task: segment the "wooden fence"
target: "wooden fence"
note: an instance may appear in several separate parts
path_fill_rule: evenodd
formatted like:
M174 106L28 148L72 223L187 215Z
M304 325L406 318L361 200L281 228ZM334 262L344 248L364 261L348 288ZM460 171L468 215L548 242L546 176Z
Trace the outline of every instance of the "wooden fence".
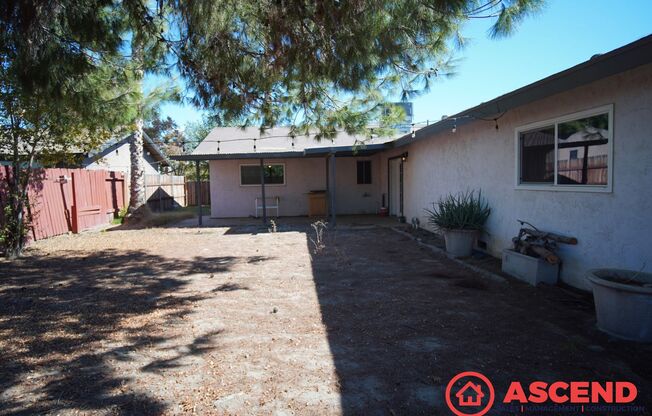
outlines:
M145 185L146 199L149 206L153 211L158 211L169 210L183 206L186 206L186 193L184 184L185 176L161 175L145 175Z
M601 155L599 156L591 156L586 160L583 158L563 160L558 160L558 175L563 178L568 183L584 183L596 185L606 185L608 182L608 162L607 155Z
M186 206L197 206L197 192L196 181L187 181L185 184ZM200 182L201 201L202 205L210 205L210 183L211 182L207 181Z
M34 176L28 191L29 200L28 215L30 226L29 238L36 240L70 232L76 233L103 224L107 224L125 205L124 173L99 170L67 169L39 169L34 172ZM0 181L4 182L4 177L11 174L11 169L6 167L0 171ZM0 195L0 200L4 200L7 195Z

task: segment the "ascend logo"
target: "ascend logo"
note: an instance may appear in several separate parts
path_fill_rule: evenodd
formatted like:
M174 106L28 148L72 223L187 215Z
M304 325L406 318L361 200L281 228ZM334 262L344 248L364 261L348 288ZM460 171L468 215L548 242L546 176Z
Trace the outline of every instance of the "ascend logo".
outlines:
M492 407L495 397L494 387L487 377L482 374L477 372L468 371L459 374L452 378L447 386L445 396L448 407L456 416L481 416L487 413Z
M519 405L521 413L526 413L526 408L536 412L537 408L525 405L578 406L581 412L593 409L598 410L598 406L610 405L615 406L623 406L622 411L626 410L624 405L631 403L637 398L638 390L633 383L625 381L609 381L605 382L587 381L557 381L550 383L542 381L535 381L528 384L524 384L518 381L512 381L502 399L501 407L508 405ZM447 386L445 396L448 407L456 416L483 416L494 406L495 394L494 387L487 377L477 372L466 371L454 376ZM585 405L596 407L589 407L585 409ZM572 411L572 407L566 411Z
M529 384L526 391L520 382L514 381L510 385L503 401L505 403L511 403L515 402L523 404L530 403L544 403L550 401L556 404L586 404L591 403L624 404L633 402L637 396L637 388L633 383L622 381L601 383L597 382L579 381L568 382L558 381L551 383L536 381Z

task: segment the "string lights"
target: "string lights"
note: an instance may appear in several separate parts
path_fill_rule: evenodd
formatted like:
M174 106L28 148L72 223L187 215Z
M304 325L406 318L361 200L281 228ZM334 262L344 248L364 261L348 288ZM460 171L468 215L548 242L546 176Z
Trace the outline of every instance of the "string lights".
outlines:
M257 140L263 140L285 138L291 138L291 147L295 149L296 139L296 135L272 135L260 137L247 137L231 139L205 139L200 142L217 142L217 153L220 153L222 143L245 141L253 141L253 151L257 152ZM448 117L444 116L441 121L434 123L437 124L447 121L452 122L451 133L456 133L458 126L458 120L469 119L493 122L495 130L499 130L499 121L507 112L507 110L492 118L487 118L468 114L455 117ZM422 122L414 122L410 124L411 128L409 133L412 138L416 138L417 129L430 125L430 119ZM372 139L376 136L372 127L370 130L370 138ZM185 140L181 143L185 145L187 142L196 142L193 140ZM334 132L339 133L347 132L344 130L337 130ZM334 145L334 138L330 137L331 145ZM309 138L311 134L302 135L302 137Z

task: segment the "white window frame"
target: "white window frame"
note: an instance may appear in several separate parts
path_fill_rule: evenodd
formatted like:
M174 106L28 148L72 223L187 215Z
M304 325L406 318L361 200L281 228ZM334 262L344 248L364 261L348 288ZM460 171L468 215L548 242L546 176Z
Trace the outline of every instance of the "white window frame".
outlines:
M238 170L238 174L239 186L244 187L260 187L262 184L242 184L242 177L241 170L243 166L253 166L260 167L260 164L251 163L247 164L239 164ZM283 184L271 184L265 183L265 187L285 186L287 180L286 163L264 163L264 166L269 165L273 166L280 165L283 167Z
M570 192L588 192L611 193L613 186L613 154L614 118L613 116L614 104L609 104L603 106L542 121L520 126L515 129L515 189L520 190L565 191ZM608 133L608 160L607 185L568 185L553 183L552 184L544 183L539 184L533 183L521 183L520 179L521 167L521 161L519 137L520 133L539 128L553 125L555 130L554 157L554 181L557 182L558 132L558 124L583 118L598 115L608 113L609 130Z

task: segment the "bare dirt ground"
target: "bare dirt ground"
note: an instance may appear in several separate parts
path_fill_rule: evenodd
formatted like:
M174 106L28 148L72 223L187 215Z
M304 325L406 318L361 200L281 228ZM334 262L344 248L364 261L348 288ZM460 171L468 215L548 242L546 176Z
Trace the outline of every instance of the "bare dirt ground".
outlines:
M446 384L455 374L469 369L485 373L503 393L509 381L558 380L629 380L640 389L636 404L652 409L652 348L614 340L596 331L591 299L559 288L532 288L518 282L488 280L388 229L326 231L324 250L312 253L312 229L298 227L273 233L249 227L200 229L182 228L112 231L54 238L36 243L22 260L12 263L0 261L0 414L196 414L357 415L448 414L443 398Z

